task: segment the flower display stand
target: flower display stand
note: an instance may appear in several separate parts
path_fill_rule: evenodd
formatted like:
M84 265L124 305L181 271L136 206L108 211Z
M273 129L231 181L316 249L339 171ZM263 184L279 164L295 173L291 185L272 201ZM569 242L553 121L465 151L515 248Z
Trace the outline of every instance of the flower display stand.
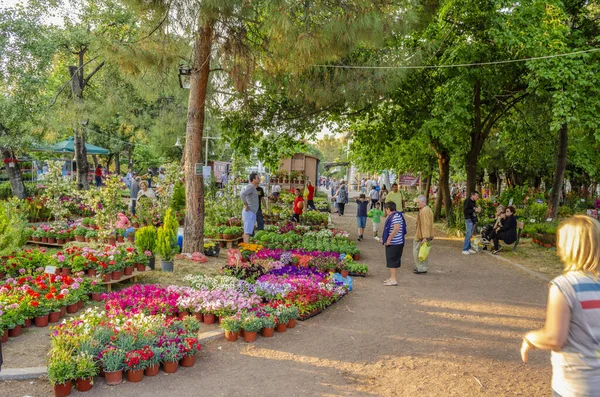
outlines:
M242 242L243 238L244 237L237 237L239 238L229 239L223 239L215 238L207 239L207 241L211 241L216 243L220 243L223 242L226 244L226 248L228 249L238 245L241 240Z
M132 274L127 276L123 276L118 280L112 280L99 283L106 286L106 290L107 292L111 292L112 286L114 284L120 283L127 280L131 280L131 278L134 283L137 283L137 278L139 275L145 273L135 270L134 270Z

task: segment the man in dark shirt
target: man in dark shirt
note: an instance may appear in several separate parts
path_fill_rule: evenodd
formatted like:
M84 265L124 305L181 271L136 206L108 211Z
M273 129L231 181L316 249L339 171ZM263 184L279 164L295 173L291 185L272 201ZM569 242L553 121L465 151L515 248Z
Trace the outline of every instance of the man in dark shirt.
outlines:
M478 251L473 250L471 246L471 239L477 223L477 215L481 210L481 208L476 206L476 200L479 199L479 192L473 191L469 197L465 199L464 204L464 215L466 226L466 231L464 240L462 253L466 255L474 254Z
M264 219L262 209L263 206L265 206L265 193L262 187L261 186L257 186L256 191L257 189L259 200L259 206L258 210L256 214L257 226L257 230L264 230Z

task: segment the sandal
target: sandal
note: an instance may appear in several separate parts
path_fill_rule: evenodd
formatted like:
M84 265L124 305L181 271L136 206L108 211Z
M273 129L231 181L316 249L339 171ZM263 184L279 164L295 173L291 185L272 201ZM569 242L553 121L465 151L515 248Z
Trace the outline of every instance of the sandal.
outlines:
M392 282L388 280L382 284L385 286L396 286L399 284L395 283L392 283Z
M389 279L387 279L383 281L383 284L389 283L391 280Z

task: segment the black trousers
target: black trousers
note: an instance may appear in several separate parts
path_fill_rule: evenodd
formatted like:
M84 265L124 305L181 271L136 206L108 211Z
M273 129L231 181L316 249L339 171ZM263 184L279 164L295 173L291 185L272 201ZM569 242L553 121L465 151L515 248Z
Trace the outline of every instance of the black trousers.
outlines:
M339 203L337 204L338 206L338 212L340 215L344 215L344 211L345 203Z
M490 237L493 241L494 249L497 250L499 249L499 242L500 240L504 240L503 232L500 232L492 231Z
M376 206L377 201L378 203L378 199L371 199L371 209L375 208Z
M316 208L314 204L314 200L307 200L307 206L309 210L316 210Z

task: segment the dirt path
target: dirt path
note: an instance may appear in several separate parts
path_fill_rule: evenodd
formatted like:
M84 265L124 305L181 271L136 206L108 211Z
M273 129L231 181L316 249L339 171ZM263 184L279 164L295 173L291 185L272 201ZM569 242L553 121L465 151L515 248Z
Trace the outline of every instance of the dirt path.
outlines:
M370 267L370 277L354 279L354 291L321 315L300 324L294 329L270 339L261 338L253 345L215 341L206 345L195 368L181 370L175 375L147 378L140 384L123 384L117 387L106 387L101 380L87 396L154 397L160 389L162 395L191 396L445 396L548 396L550 388L550 362L548 353L535 352L526 366L521 363L519 355L520 337L527 330L543 324L546 293L545 284L487 255L463 256L459 240L437 235L431 254L429 275L412 274L412 238L407 242L398 287L383 287L381 281L387 277L382 246L372 239L369 228L366 240L360 243L363 259ZM0 384L0 396L11 397L52 395L47 382ZM352 204L344 217L333 216L336 227L351 231L355 237L355 208ZM410 238L414 230L414 218L407 216Z

